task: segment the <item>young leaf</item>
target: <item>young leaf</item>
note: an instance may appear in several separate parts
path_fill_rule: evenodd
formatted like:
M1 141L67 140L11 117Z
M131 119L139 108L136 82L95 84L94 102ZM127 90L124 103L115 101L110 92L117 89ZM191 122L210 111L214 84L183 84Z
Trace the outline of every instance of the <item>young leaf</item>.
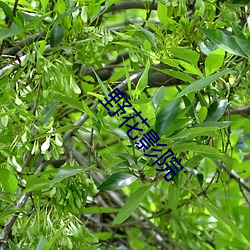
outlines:
M113 224L120 224L126 220L134 211L135 210L146 195L148 192L151 186L149 185L144 185L136 190L128 199L117 215L112 223Z
M158 17L161 23L163 24L167 24L168 17L167 14L168 12L166 4L162 2L159 2L158 4L157 11Z
M205 72L207 76L210 75L220 69L220 68L223 64L225 53L225 51L221 49L218 49L209 54L205 61Z
M169 48L168 50L173 53L174 56L181 59L191 63L192 65L196 66L198 62L200 55L195 51L189 49L178 47L171 47L173 48Z
M50 43L51 47L56 47L61 41L63 37L64 33L64 29L62 25L60 24L57 25L52 29L50 39Z
M0 168L0 182L5 189L12 194L14 194L16 191L18 187L18 181L16 177L12 172L7 169L3 168Z
M43 250L47 250L51 249L51 248L53 244L53 243L65 229L68 225L69 223L70 222L66 222L60 229L56 231L52 238L44 245Z
M137 98L140 93L147 87L148 83L148 73L150 66L150 61L148 60L145 68L144 71L141 76L137 84L135 91L134 96Z
M166 132L171 126L173 124L176 117L178 113L179 108L179 104L178 99L174 99L173 101L160 111L158 115L156 117L156 121L155 125L156 133L160 136L166 133Z
M127 173L121 172L119 173L117 173L113 174L106 179L98 188L100 190L117 190L129 185L132 183L136 180L136 177L133 175Z

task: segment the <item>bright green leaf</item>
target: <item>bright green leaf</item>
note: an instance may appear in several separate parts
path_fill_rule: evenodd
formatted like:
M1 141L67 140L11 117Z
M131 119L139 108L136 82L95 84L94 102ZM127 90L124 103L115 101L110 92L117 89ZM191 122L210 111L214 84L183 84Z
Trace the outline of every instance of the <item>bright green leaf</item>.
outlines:
M16 177L12 172L7 169L3 168L0 168L0 182L5 189L12 194L14 194L16 191L18 187L18 181Z
M205 72L207 76L212 74L218 70L219 70L221 66L222 66L224 61L225 51L221 49L218 49L209 54L205 61Z

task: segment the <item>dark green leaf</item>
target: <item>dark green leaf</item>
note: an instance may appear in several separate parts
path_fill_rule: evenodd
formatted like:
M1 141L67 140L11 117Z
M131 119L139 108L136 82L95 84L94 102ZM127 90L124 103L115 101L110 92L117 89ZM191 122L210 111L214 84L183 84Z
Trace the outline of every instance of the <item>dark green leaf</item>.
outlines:
M11 9L7 4L2 1L0 1L0 8L2 8L6 16L12 21L14 21L14 17L13 13Z
M195 176L199 183L202 188L202 186L204 181L204 177L202 173L193 168L185 167L185 169L191 173L191 174Z
M156 133L160 136L166 133L167 131L171 126L173 124L178 113L179 108L179 104L178 99L173 100L173 101L160 111L156 117L156 121L155 125Z
M59 24L55 26L54 27L51 32L50 41L50 43L51 47L56 47L61 41L63 37L64 33L64 29L62 25L60 24Z
M244 4L245 5L249 4L250 1L248 0L233 0L232 3L233 4Z
M223 100L216 101L210 105L208 109L208 113L206 118L204 122L211 121L220 121L218 120L222 117L226 110L228 104L228 100L226 99L221 99Z
M208 29L200 28L201 31L213 42L220 48L232 54L238 55L242 57L246 57L246 55L241 48L237 42L236 38L235 37L224 34L222 31L215 29Z
M119 173L117 173L113 174L106 179L98 188L100 190L117 190L129 185L132 183L136 180L136 177L133 175L127 173L121 172Z

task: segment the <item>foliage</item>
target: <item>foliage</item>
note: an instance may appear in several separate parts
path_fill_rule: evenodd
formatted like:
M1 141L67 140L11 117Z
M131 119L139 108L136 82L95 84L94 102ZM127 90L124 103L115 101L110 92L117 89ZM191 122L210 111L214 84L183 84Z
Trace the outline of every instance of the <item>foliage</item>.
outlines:
M250 117L249 96L249 50L250 46L248 1L182 0L161 1L69 0L48 1L22 0L0 2L0 87L0 130L1 134L0 151L0 221L1 225L0 238L1 249L169 249L250 249L249 215L250 193L249 178ZM134 107L147 121L150 127L143 125L143 132L133 131L131 135L140 137L153 128L162 139L158 143L167 144L184 166L184 170L178 172L171 182L166 182L163 177L165 173L159 172L152 166L153 160L137 150L135 142L128 137L126 126L119 127L124 120L121 115L110 116L105 108L99 104L117 86ZM134 115L133 109L126 108L127 115Z

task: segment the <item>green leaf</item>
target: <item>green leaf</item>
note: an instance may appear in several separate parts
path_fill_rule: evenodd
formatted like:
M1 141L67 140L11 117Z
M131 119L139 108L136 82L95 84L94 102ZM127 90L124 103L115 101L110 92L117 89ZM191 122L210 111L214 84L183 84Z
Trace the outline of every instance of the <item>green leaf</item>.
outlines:
M156 112L158 108L164 99L166 92L166 87L162 86L161 87L157 89L157 90L154 94L151 99L153 106Z
M108 207L96 206L92 206L90 207L82 207L82 209L80 209L81 214L97 214L110 213L114 213L119 212L120 209L116 208Z
M170 184L168 191L168 200L169 206L173 211L176 210L179 200L180 196L180 189L174 184Z
M148 83L148 73L150 66L150 60L148 60L146 64L146 66L143 73L142 74L137 84L134 95L135 97L136 99L140 93L147 87Z
M188 139L193 138L197 136L206 135L206 133L210 131L214 131L220 128L214 127L192 127L179 132L179 133L176 134L171 136L170 138L173 139L184 139L182 138Z
M249 4L250 1L248 0L233 0L232 3L233 4L241 4L245 5Z
M37 246L36 249L37 250L43 250L43 248L46 244L48 242L45 236L43 235L41 235Z
M220 129L228 127L228 126L233 123L230 121L216 122L218 121L203 121L205 122L198 123L192 126L195 127L217 127L217 129Z
M146 195L148 192L151 186L152 185L144 185L136 190L128 199L117 215L114 219L112 223L113 224L120 224L126 220L134 211L135 210Z
M19 28L19 27L15 25L16 26L13 26L10 28L0 30L0 41L2 41L7 38L14 36L16 36L23 32L24 30Z
M191 173L191 174L195 176L195 177L198 181L201 187L202 187L204 181L204 177L202 173L193 168L190 168L185 166L185 169Z
M191 82L195 81L195 79L187 74L182 72L171 69L163 69L155 68L156 70L166 74L173 77L181 80L184 81L191 83Z
M67 222L63 222L65 223L60 229L55 232L53 236L45 245L42 250L47 250L51 249L52 246L54 241L58 238L60 234L64 231L67 226L68 226L69 222L66 223Z
M208 110L207 109L204 105L203 108L202 106L198 112L198 117L200 122L203 122L205 119L207 115Z
M166 24L167 24L168 18L167 14L168 10L167 12L167 7L165 3L161 2L158 3L157 11L158 17L161 23Z
M172 125L173 124L178 113L179 108L179 104L178 99L175 99L164 108L160 111L156 117L155 127L156 131L156 133L160 136L166 133L167 131Z
M59 24L55 26L54 27L51 32L50 41L50 43L51 47L55 47L60 43L63 38L64 32L64 27L60 24Z
M219 121L219 120L224 114L226 110L228 104L228 100L226 99L221 99L223 100L216 101L209 106L208 111L207 118L206 116L205 122L210 121Z
M137 178L133 175L127 173L121 172L113 174L106 179L98 188L100 190L117 190L129 185L134 182Z
M5 189L12 194L14 194L16 191L18 187L18 181L16 177L12 172L7 169L3 168L0 168L0 182L4 188Z
M23 208L15 209L7 207L5 211L0 212L0 222L3 223L4 223L6 219L8 219L9 216L15 213L22 212L25 210Z
M85 111L81 102L75 99L71 98L67 96L65 96L57 92L54 92L53 95L54 98L62 102L67 104L72 107L77 109L83 112L85 112Z
M176 57L179 58L191 63L192 65L196 66L198 62L200 56L201 55L197 52L189 49L178 47L173 48L175 47L167 49Z
M220 69L220 68L223 64L224 61L225 51L221 49L218 49L209 54L205 61L205 72L207 76L210 75Z
M0 8L2 8L6 16L12 21L14 21L14 17L13 13L11 9L7 4L2 1L0 1Z
M207 209L210 214L214 217L220 222L221 222L226 229L239 240L245 245L249 248L250 248L250 243L240 231L233 221L226 216L223 212L211 204L201 200L203 203Z
M56 183L60 182L66 178L71 177L69 176L73 176L86 171L86 169L82 167L76 166L77 167L69 166L65 166L65 167L60 169L54 178L51 183L51 186L55 184Z
M10 240L8 241L10 249L11 250L23 250L20 248L16 245Z
M140 30L135 33L138 34L139 32L142 37L144 41L145 40L149 41L153 48L156 48L157 46L155 39L155 35L151 32L150 31L139 26Z
M232 71L228 70L224 70L220 72L219 72L201 79L194 82L189 85L177 95L177 98L187 94L193 92L197 91L210 84L217 80L224 75Z
M26 187L24 191L25 192L38 191L43 190L49 188L51 184L51 180L46 179L41 177L33 176L29 177L26 177Z
M246 55L241 48L237 42L236 38L235 37L224 34L222 31L215 29L208 29L200 28L201 32L202 32L213 42L220 48L232 54L238 55L242 57L246 57Z
M109 91L108 90L100 78L96 73L94 70L94 73L98 82L100 85L106 97L109 98L109 97L108 94L109 96Z

